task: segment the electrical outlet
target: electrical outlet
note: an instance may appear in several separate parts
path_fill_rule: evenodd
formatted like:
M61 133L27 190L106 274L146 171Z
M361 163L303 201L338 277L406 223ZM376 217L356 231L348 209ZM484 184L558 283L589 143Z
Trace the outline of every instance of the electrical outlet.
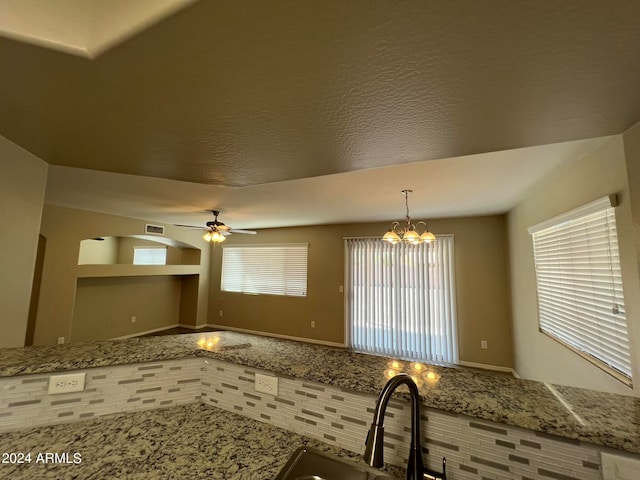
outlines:
M339 293L343 293L344 292L344 288L343 285L339 285L339 290L338 288Z
M48 391L49 394L57 394L84 391L85 379L86 373L79 373L75 374L68 374L51 376L49 380Z
M614 455L602 452L601 456L602 468L602 476L603 480L634 480L640 477L640 463L637 459L618 455Z
M131 319L131 323L136 323L137 319L136 316L132 316Z
M219 310L219 316L222 317L223 317L223 310Z
M57 344L59 345L64 344L65 340L65 337L58 337L57 340Z
M277 396L278 392L278 377L264 375L257 373L255 375L255 391L265 393L275 396Z
M488 342L485 340L481 340L481 349L488 349Z
M311 323L311 328L315 328L316 326L316 324L314 320L312 320Z

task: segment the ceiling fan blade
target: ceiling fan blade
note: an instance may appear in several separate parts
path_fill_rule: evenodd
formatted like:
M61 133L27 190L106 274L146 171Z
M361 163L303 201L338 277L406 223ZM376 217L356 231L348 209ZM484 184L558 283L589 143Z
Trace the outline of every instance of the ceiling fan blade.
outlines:
M220 211L216 210L211 211L214 215L215 219L206 223L206 226L200 226L181 224L173 224L173 226L192 229L204 230L212 233L214 232L218 232L223 235L227 236L233 233L244 234L250 234L252 235L257 233L256 231L239 229L234 229L217 220L220 213Z
M190 225L178 224L173 224L173 226L178 227L189 228L203 230L201 229L205 229L205 227L199 226Z

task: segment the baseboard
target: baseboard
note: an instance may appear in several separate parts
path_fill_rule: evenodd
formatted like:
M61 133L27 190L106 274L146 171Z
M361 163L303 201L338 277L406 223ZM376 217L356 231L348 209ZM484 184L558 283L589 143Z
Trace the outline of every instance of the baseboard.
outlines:
M278 334L247 329L233 327L225 325L207 324L207 327L214 328L218 328L222 330L226 330L256 335L283 339L328 346L346 348L345 343L332 342L302 337L298 337Z
M487 370L497 371L511 373L514 377L519 378L517 374L512 368L508 367L499 366L465 361L459 361L458 364L462 366L482 369Z
M112 338L109 340L115 340L131 338L149 334L154 333L173 328L181 327L183 325L177 324L170 325L161 327L154 329L149 330L126 335Z
M176 327L185 328L190 329L195 331L199 330L203 328L207 328L209 326L206 324L198 326L189 325L185 324L177 324Z

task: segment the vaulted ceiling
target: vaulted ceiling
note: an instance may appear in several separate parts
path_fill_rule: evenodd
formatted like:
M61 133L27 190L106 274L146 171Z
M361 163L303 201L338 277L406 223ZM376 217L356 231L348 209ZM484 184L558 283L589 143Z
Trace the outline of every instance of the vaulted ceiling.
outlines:
M494 158L489 153L516 149L508 170L529 172L520 194L555 164L567 160L567 146L544 151L545 159L525 148L620 134L640 120L640 2L603 2L599 0L486 1L378 0L240 0L236 1L200 0L184 8L89 59L0 37L0 134L53 165L50 193L54 202L72 188L77 168L108 172L113 191L126 174L191 183L166 183L183 188L181 208L196 211L217 206L210 199L224 203L227 192L245 189L246 198L270 185L285 190L289 182L334 175L354 186L354 196L379 188L371 202L393 200L393 209L401 213L400 189L451 184L465 172L452 167L448 175L432 161L464 157L466 174L485 171L482 162ZM408 170L387 185L383 169L371 184L360 173L404 164L424 169L417 175ZM181 218L150 207L146 217L179 222ZM189 184L206 184L209 194L188 199ZM498 205L485 208L485 213L508 209L518 194ZM497 168L495 189L510 181ZM570 143L582 154L593 143ZM238 227L263 225L248 218ZM437 215L478 213L462 209ZM320 222L350 220L336 215ZM244 208L240 199L230 207ZM481 203L477 195L468 205ZM424 214L437 214L425 206Z

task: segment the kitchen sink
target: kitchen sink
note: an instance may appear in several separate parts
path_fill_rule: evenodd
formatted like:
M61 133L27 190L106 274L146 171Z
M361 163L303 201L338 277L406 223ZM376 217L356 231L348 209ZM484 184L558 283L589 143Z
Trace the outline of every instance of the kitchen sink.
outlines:
M349 461L347 461L311 448L301 447L294 452L277 476L274 480L394 480L394 478L376 469Z

